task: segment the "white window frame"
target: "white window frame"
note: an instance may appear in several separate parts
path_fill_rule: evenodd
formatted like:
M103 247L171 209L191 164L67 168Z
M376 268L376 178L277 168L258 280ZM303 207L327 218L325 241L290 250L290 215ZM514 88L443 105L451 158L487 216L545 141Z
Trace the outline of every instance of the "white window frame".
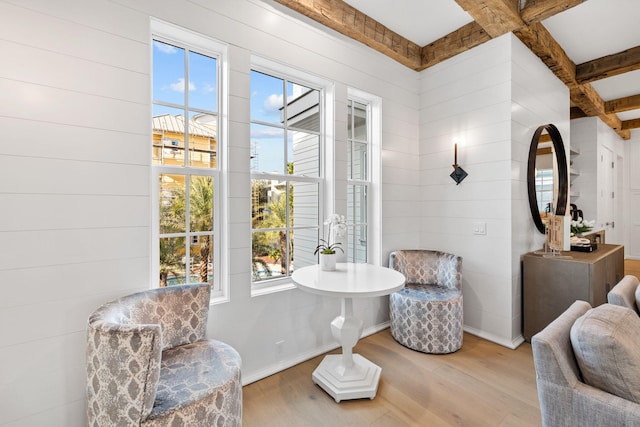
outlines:
M151 211L152 215L151 236L151 287L157 287L157 280L159 276L159 243L160 239L159 226L159 175L164 174L173 174L184 175L186 180L192 176L212 176L214 183L213 230L209 232L185 232L185 245L188 252L192 236L213 234L214 241L212 246L214 279L211 291L211 303L225 302L229 300L228 261L228 227L223 227L228 217L226 199L227 190L226 177L227 120L228 102L226 89L228 85L228 45L211 38L151 17L150 24L150 69L150 104L154 106L153 91L153 41L156 40L178 46L216 59L217 69L217 129L216 168L212 169L188 166L188 156L185 148L185 164L180 166L154 165L152 161L152 150L149 144L149 157L151 164ZM189 105L185 105L186 110L189 111Z
M368 153L368 174L365 180L353 179L347 175L347 186L354 185L359 185L366 187L367 201L366 211L367 223L367 263L378 265L383 265L384 261L381 257L381 142L382 130L381 126L382 108L382 101L381 97L350 87L347 90L347 99L367 106L367 117L368 127L367 131ZM355 224L349 224L351 228Z
M334 84L328 80L263 57L252 55L251 60L251 70L291 81L319 91L320 95L319 103L320 107L320 168L318 177L309 178L302 176L295 176L295 181L304 182L318 182L318 229L321 234L324 220L325 206L333 205L332 201L334 196L334 132L333 128L334 118ZM290 276L257 282L251 281L251 295L255 296L272 293L295 288ZM261 173L250 173L250 179L251 183L255 179L276 179L281 176ZM253 235L253 227L250 231ZM255 122L251 119L250 124ZM255 123L262 124L257 120Z

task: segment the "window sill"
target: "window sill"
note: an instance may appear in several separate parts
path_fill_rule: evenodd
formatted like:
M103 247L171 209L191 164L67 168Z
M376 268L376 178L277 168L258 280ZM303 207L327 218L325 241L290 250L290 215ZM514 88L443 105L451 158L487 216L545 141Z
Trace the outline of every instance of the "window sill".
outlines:
M295 284L289 278L277 284L270 285L266 285L259 287L252 285L251 297L255 297L284 291L294 289L296 288Z

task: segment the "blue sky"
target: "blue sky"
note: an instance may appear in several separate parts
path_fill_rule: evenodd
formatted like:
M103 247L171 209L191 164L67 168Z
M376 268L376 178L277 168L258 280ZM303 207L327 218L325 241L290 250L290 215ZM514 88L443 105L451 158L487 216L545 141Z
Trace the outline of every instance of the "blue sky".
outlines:
M217 113L216 98L218 94L216 89L217 77L216 59L193 52L189 52L189 77L185 79L185 50L159 41L153 41L153 93L154 101L166 102L182 106L185 102L185 92L188 81L189 106ZM259 72L251 71L251 119L274 124L281 124L280 111L284 97L283 80ZM284 156L285 143L283 130L269 126L251 125L251 142L258 155L256 163L259 172L285 173ZM182 110L165 106L153 105L153 115L170 114L174 115L183 114ZM287 87L288 97L292 96L294 86L288 82ZM292 146L289 142L287 149L291 155Z

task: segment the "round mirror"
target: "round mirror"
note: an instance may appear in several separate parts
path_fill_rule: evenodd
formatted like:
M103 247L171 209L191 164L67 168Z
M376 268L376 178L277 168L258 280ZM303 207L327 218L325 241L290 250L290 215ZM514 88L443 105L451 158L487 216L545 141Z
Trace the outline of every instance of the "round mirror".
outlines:
M532 139L529 152L527 172L528 194L530 208L533 220L537 228L541 233L545 234L545 225L542 218L544 214L551 211L555 206L554 214L561 216L565 214L568 196L568 172L566 154L561 134L553 124L546 124L537 128ZM550 155L552 168L543 164L545 155ZM545 147L545 139L550 140ZM548 135L547 139L542 137Z

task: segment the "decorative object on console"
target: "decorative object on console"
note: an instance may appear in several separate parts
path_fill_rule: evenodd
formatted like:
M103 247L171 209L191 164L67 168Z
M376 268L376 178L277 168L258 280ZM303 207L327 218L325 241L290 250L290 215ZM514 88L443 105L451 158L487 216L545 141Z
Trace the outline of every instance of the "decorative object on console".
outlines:
M347 229L345 217L335 213L330 215L328 219L323 224L328 227L327 239L320 239L320 244L315 248L314 255L319 253L320 257L319 261L322 270L331 271L335 271L336 259L336 248L343 252L344 252L340 246L342 242L335 241L336 237L341 238L345 236Z
M456 183L456 185L459 185L467 176L468 175L466 171L459 166L457 162L457 143L455 143L454 146L454 162L453 166L454 170L450 175L450 176Z
M584 220L582 217L578 217L577 220L571 220L571 232L575 235L579 235L583 233L588 232L592 230L595 224L595 220L589 221Z

